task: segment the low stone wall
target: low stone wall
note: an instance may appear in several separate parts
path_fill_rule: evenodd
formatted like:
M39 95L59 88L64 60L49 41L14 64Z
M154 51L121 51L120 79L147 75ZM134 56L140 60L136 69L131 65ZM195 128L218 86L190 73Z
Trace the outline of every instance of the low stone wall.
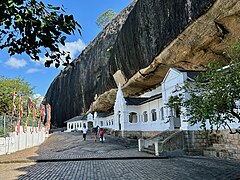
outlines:
M203 150L207 147L211 145L213 143L211 139L210 141L210 132L208 131L183 131L184 139L184 150L186 154L191 155L203 155Z
M191 155L201 155L213 157L216 157L224 159L240 159L240 134L231 134L230 135L229 130L219 130L218 132L214 132L210 133L210 131L184 131L184 136L185 150L186 154Z
M9 137L4 138L0 138L0 155L13 153L14 152L28 148L39 145L45 141L45 140L49 135L45 130L45 128L42 128L41 131L37 131L36 132L37 128L35 128L34 132L31 132L32 127L28 127L26 133L24 133L22 128L21 126L20 133L14 132L9 135Z
M183 133L184 151L185 154L195 156L193 155L198 155L222 158L225 159L240 159L240 134L231 134L230 135L229 130L220 130L217 132L215 131L211 132L210 130L206 131L202 130L197 130L199 131L182 131ZM114 130L113 135L118 136L137 139L151 137L161 133L160 131L115 131ZM178 143L180 142L176 142L176 144Z
M120 137L132 138L136 139L143 138L148 138L156 135L160 133L160 131L115 131L114 130L113 135Z

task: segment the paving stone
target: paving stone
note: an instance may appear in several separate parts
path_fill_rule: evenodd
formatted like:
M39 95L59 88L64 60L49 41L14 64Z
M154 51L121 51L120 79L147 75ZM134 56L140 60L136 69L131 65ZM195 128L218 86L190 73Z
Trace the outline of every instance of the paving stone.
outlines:
M130 179L143 180L159 180L157 179L166 180L171 179L184 180L197 179L195 180L210 179L236 179L240 178L240 162L236 161L222 160L210 158L185 156L173 157L166 159L147 159L155 156L137 151L138 149L133 141L130 143L123 139L107 136L105 143L93 142L91 134L87 137L87 141L83 141L81 134L76 132L74 133L55 133L35 151L34 150L34 156L30 156L33 151L30 149L24 151L31 152L24 159L39 160L44 159L48 160L55 159L64 159L64 161L55 161L30 163L26 166L21 166L21 163L10 164L8 163L12 168L16 166L15 171L22 172L17 175L15 179L30 179L43 180L47 179L62 180L126 180ZM70 161L71 159L80 158L111 158L106 160L92 160ZM20 155L14 155L8 156L8 160L11 161L17 160ZM4 164L0 164L0 174L4 174ZM120 160L116 157L127 157L127 158ZM7 156L1 156L0 160L3 159ZM5 174L4 178L11 177ZM142 159L136 158L138 157L142 157ZM26 155L28 153L21 153Z

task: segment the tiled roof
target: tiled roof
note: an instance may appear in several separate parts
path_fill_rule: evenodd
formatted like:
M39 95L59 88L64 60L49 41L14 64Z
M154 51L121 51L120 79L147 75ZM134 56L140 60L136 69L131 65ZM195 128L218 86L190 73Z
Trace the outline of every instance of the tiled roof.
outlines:
M138 98L132 97L125 97L125 98L127 105L141 105L145 103L150 102L154 100L158 99L162 97L162 93L149 97L145 98L141 97L136 97Z
M200 71L186 70L178 70L181 72L186 72L187 73L187 77L192 78L190 79L195 79L196 77L200 75L201 72L205 72L204 71Z
M128 105L140 105L140 104L150 98L135 97L125 97L126 103Z
M97 113L98 118L99 117L103 117L101 118L106 117L113 115L115 113L113 112L101 112Z
M64 122L64 123L76 121L83 120L87 120L87 115L82 115L84 116L77 116L70 119Z

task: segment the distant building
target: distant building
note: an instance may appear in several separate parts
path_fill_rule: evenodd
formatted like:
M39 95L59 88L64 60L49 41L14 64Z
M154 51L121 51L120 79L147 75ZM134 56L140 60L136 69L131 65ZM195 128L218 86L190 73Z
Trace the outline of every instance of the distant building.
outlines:
M93 122L91 118L92 115L90 113L87 117L87 115L79 116L77 116L66 121L63 123L67 123L67 130L64 132L80 131L82 130L85 125L88 129L91 129L93 126Z

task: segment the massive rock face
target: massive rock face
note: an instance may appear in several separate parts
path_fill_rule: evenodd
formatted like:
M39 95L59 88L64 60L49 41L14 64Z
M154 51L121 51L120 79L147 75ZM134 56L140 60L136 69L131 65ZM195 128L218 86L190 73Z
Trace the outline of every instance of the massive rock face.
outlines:
M135 2L133 2L118 15L110 24L106 26L103 30L83 51L73 62L74 66L69 66L62 70L61 72L54 80L51 84L46 94L45 103L51 104L52 108L52 125L56 127L62 127L65 121L88 110L88 109L96 94L100 94L107 90L111 89L115 84L113 77L108 73L108 68L106 67L108 63L110 55L108 49L112 47L115 41L119 31L120 31L129 13L135 5Z
M225 50L233 45L237 41L240 39L240 4L239 0L216 0L212 5L204 14L194 21L189 24L170 44L165 44L163 50L151 60L151 63L143 68L138 70L123 86L123 91L126 96L132 96L140 94L154 87L159 86L169 67L175 67L180 69L195 70L200 70L204 69L205 65L214 60L220 61L227 64L229 59ZM106 98L114 96L114 89L101 95L93 104L93 110L99 111L110 108L114 101L115 100L106 102ZM153 43L149 43L145 46L152 46ZM126 67L117 66L122 69ZM124 30L125 26L124 26L122 31ZM127 72L125 75L128 76Z
M202 69L206 63L214 59L226 60L226 56L222 53L229 39L233 40L240 36L238 31L240 22L239 17L239 4L238 0L150 0L139 0L129 15L123 12L120 19L124 25L116 23L118 19L104 29L94 41L83 52L74 62L75 66L66 68L55 78L48 91L46 97L46 101L52 105L52 121L54 126L63 126L63 121L87 111L96 94L101 94L91 106L91 110L104 111L111 109L115 98L116 91L113 76L119 69L126 79L123 89L125 95L135 95L140 94L149 89L159 85L167 70L171 66L184 69ZM129 12L133 4L124 12Z

